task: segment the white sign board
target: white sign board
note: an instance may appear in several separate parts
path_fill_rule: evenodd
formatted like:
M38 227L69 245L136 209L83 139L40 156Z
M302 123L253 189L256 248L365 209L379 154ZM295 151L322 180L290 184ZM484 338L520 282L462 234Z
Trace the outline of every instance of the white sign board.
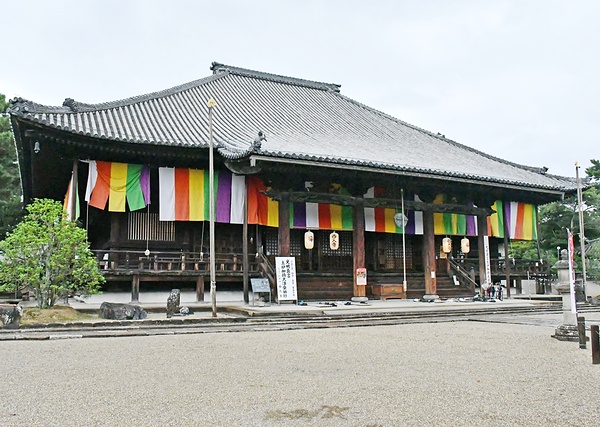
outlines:
M297 285L296 278L295 257L276 257L275 260L276 265L277 291L278 301L297 301Z
M484 249L485 271L485 281L482 287L487 290L492 284L491 273L490 251L489 242L489 236L485 235L487 236L483 236L484 244Z

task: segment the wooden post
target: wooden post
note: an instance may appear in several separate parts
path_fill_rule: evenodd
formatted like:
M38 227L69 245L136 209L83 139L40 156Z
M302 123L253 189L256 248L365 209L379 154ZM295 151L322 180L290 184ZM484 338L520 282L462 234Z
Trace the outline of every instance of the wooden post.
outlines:
M134 274L132 278L132 299L131 297L132 302L139 302L139 297L140 285L139 287L140 280L139 275L135 274Z
M510 225L507 220L506 215L506 209L503 216L504 243L505 251L505 269L506 291L506 297L510 299L510 294L511 276L510 272L511 268L511 263L509 258L510 232Z
M483 215L478 215L477 218L478 240L479 273L480 294L484 296L484 290L482 286L486 279L485 256L485 249L484 236L488 233L487 216Z
M434 213L430 210L425 210L423 213L423 227L424 231L423 250L423 256L425 287L425 295L437 295L436 276L436 250L434 230Z
M205 276L201 275L197 277L196 282L196 301L199 302L203 302L204 300L204 277Z
M591 337L592 359L592 364L600 364L600 342L599 325L591 325Z
M365 230L364 207L364 203L357 203L353 208L353 234L352 238L353 252L353 293L354 297L366 297L366 286L361 285L357 285L357 269L362 268L366 268L365 259ZM369 275L367 271L367 282Z
M243 197L243 209L244 213L243 228L243 245L242 249L243 251L242 255L243 257L243 293L244 301L247 305L249 302L249 265L248 230L248 221L247 186L247 179L245 179L245 187Z
M279 203L279 218L278 237L279 255L283 257L290 257L290 203L288 197L283 196Z
M579 348L582 349L586 349L586 344L587 338L585 328L585 317L578 316L577 318L577 322L579 339Z

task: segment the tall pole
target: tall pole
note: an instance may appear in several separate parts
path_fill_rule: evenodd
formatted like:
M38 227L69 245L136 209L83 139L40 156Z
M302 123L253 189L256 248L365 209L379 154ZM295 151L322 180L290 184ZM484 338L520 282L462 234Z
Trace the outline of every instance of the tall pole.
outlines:
M405 216L404 205L404 191L402 187L401 192L401 199L402 221L402 239L403 261L403 290L406 295L407 290L406 267L406 253L405 230L407 223L407 217Z
M580 243L582 263L582 281L584 294L585 294L586 276L585 246L584 228L583 205L582 196L581 183L579 175L579 166L577 161L575 164L576 171L577 191L578 200L579 222L579 227Z
M214 209L215 205L214 194L214 166L213 143L213 109L216 105L216 103L212 97L207 103L209 114L209 202L209 212L210 210L209 219L210 228L209 231L210 238L209 236L210 280L210 288L212 308L212 317L217 317L216 296L216 278L215 247L215 226Z

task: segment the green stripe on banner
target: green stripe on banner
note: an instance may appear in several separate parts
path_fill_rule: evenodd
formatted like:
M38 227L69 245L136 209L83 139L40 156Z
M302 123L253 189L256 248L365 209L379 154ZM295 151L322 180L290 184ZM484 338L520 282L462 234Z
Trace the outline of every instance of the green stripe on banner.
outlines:
M140 183L141 173L143 166L136 164L128 164L127 170L126 187L126 196L130 211L142 209L146 206Z
M345 230L352 230L353 228L353 207L351 206L342 206L342 229Z
M204 217L207 222L210 218L210 175L208 170L203 170L204 176L204 194L203 194L205 202L204 205ZM216 221L217 198L218 186L219 177L218 179L218 173L214 173L214 181L213 185L214 189L214 217Z

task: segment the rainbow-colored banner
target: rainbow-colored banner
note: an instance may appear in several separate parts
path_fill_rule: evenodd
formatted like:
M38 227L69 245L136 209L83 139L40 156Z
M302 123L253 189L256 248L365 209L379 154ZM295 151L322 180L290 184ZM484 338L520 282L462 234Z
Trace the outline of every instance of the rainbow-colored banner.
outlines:
M401 208L364 207L365 227L365 231L370 232L402 233L402 227L399 227L395 224L394 217L397 213L401 213ZM419 211L410 211L405 211L408 221L406 227L405 233L410 234L423 235L423 213ZM384 189L377 187L372 187L363 195L366 198L384 197ZM419 201L418 196L406 195Z
M488 229L488 235L492 237L504 238L504 224L503 205L503 201L498 200L490 207L496 212L487 217Z
M131 211L145 208L150 202L150 191L149 170L147 166L114 162L94 161L88 161L89 169L85 200L92 206L101 209L105 209L108 200L108 211L119 212L125 212L127 205Z
M475 216L462 214L444 213L434 213L434 235L452 235L473 236L477 236L476 221ZM447 200L447 196L439 193L433 201L434 204L451 203L453 200Z
M278 202L270 198L261 192L268 190L268 189L260 178L253 176L249 176L248 179L248 224L256 224L274 227L279 227L279 206Z
M507 202L504 206L504 217L508 224L510 239L521 240L533 240L537 239L537 209L535 205L519 202Z
M318 203L308 203L298 202L290 204L290 226L293 228L304 228L334 230L353 230L353 207L330 204Z
M210 219L210 180L208 171L193 169L160 167L159 172L159 217L161 221L204 221ZM214 176L215 200L215 222L243 224L243 199L245 188L245 181L243 176L235 175L228 171L217 171Z

